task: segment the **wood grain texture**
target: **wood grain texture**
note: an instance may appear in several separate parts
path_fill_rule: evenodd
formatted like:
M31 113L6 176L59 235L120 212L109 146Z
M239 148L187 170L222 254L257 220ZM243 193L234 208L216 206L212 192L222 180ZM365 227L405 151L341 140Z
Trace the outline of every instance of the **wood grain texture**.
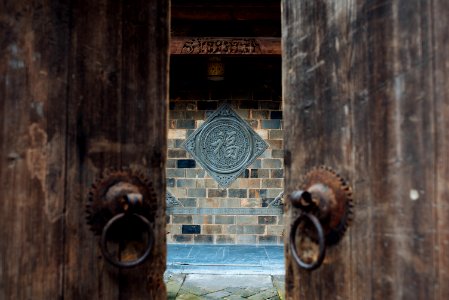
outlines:
M350 181L354 191L355 209L355 220L341 243L329 249L324 265L315 272L306 272L298 269L289 258L287 249L287 299L446 299L447 263L447 201L444 196L448 177L447 156L447 102L447 65L438 63L446 60L448 39L445 28L447 20L434 15L449 13L447 4L442 1L425 2L417 1L283 1L283 81L285 105L285 126L290 129L286 141L286 186L289 193L298 188L300 177L312 166L324 164L333 168ZM297 211L290 210L291 222Z
M0 124L1 140L0 181L5 200L1 202L0 237L0 299L164 299L166 293L162 278L165 267L165 189L166 115L168 75L168 3L164 1L134 1L130 3L114 1L62 1L54 2L41 0L31 4L27 1L12 1L0 3ZM86 224L85 205L89 186L104 168L130 167L141 170L152 180L157 196L151 211L156 236L154 249L148 262L136 269L121 271L112 267L102 259L98 241Z
M64 197L66 168L64 163L66 143L66 125L65 118L67 93L66 89L68 37L68 8L65 2L37 1L3 1L0 5L0 181L2 196L0 203L0 299L57 299L63 295L62 285L64 253L63 249L64 231L65 201Z

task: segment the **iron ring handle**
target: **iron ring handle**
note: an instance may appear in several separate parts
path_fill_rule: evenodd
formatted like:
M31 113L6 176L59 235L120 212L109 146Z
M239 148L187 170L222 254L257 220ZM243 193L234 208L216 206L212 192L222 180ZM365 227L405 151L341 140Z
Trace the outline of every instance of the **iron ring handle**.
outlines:
M104 257L108 262L117 267L122 268L129 268L137 266L144 262L148 257L152 249L154 241L154 233L152 229L151 225L147 218L139 214L130 214L120 213L111 218L104 227L102 232L101 239L101 250ZM149 237L147 246L143 255L136 259L131 261L123 262L118 260L108 251L107 244L107 235L109 230L114 223L126 217L136 217L145 224Z
M325 256L326 245L325 244L325 238L324 234L323 229L317 217L312 214L308 213L302 213L295 221L291 227L290 236L290 248L294 259L297 264L302 268L308 270L313 270L321 266ZM297 253L296 245L295 241L296 237L296 232L297 228L301 222L301 221L306 218L312 222L317 232L318 236L319 250L319 254L317 260L309 264L300 259Z

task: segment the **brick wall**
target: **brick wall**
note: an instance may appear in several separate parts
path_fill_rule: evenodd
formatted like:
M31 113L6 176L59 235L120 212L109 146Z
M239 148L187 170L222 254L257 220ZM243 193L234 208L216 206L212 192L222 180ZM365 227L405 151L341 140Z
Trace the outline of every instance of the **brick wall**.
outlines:
M168 243L283 244L283 216L280 208L270 210L269 206L279 194L283 192L283 146L281 86L281 58L266 58L260 59L242 58L225 60L225 82L210 82L205 79L206 60L200 56L177 59L172 59L170 85L170 106L169 117L167 175L167 188L182 209L203 210L198 213L173 214L170 210L167 219ZM229 103L236 112L269 144L269 148L226 189L222 189L181 146L187 137L191 134L224 102ZM238 214L232 214L234 208L239 210Z

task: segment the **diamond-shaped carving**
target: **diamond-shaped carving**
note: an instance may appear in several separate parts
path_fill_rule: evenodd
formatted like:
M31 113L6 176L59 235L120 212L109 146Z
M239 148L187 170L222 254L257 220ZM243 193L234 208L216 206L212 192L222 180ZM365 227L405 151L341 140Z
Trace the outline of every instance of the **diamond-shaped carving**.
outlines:
M214 178L222 188L226 188L258 157L268 148L268 144L227 104L223 104L193 133L188 138L182 145L207 172L210 176Z

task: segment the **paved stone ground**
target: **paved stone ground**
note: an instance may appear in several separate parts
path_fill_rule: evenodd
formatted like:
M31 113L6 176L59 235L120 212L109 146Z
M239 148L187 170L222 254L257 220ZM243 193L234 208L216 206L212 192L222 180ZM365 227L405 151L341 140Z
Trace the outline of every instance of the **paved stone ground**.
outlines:
M167 287L168 299L231 299L255 299L259 300L272 299L284 299L284 255L282 246L229 245L192 245L168 244L167 270L164 277Z
M284 275L233 275L228 274L224 275L204 274L187 274L167 272L164 277L167 288L168 299L190 300L201 299L248 299L259 300L272 299L270 300L284 299Z

